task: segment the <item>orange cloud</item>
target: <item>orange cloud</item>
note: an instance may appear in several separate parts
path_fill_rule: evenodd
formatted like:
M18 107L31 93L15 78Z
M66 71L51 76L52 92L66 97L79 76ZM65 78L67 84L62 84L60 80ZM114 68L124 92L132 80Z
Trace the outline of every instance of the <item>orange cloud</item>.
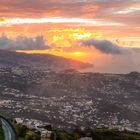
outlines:
M60 43L59 48L63 44L63 39L65 40L64 42L66 43L65 45L66 47L68 43L69 45L67 46L74 45L74 43L73 42L79 38L80 39L84 38L93 37L99 39L106 39L111 40L116 43L115 39L116 40L120 40L121 45L125 46L129 46L130 43L131 45L133 41L133 46L135 47L139 47L140 45L140 35L139 28L135 27L126 27L122 26L117 27L117 25L115 28L111 26L99 26L101 27L95 26L96 27L90 26L85 26L78 24L73 24L75 23L69 24L62 23L60 24L45 24L41 23L43 24L25 24L19 25L1 26L0 29L0 35L3 34L5 34L10 37L13 38L20 35L33 37L39 35L43 35L49 43L58 45L60 41Z
M8 20L5 18L0 18L0 22L4 22Z
M86 5L84 6L80 9L84 12L89 13L90 12L92 14L91 12L94 12L98 10L99 8L99 6L95 5Z

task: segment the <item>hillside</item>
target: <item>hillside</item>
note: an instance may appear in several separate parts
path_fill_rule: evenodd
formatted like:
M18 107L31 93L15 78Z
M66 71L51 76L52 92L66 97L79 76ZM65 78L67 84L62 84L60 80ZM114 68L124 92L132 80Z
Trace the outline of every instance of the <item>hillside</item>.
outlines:
M28 54L15 52L9 51L0 50L0 67L5 67L3 66L12 67L27 67L25 68L31 67L29 68L44 69L61 70L73 68L76 69L80 69L89 68L93 66L90 64L81 62L76 60L68 59L61 57L56 56L48 54L42 55L44 54Z
M95 128L102 127L117 128L121 130L127 129L131 129L135 131L140 131L140 98L139 94L140 88L140 73L134 72L127 74L111 74L89 73L81 73L76 71L72 71L56 72L39 70L27 69L17 69L15 67L11 68L0 68L0 111L7 116L11 116L13 118L21 118L23 122L28 123L40 123L40 121L50 123L56 128L66 128L70 129L77 125L84 127L88 127L87 126Z

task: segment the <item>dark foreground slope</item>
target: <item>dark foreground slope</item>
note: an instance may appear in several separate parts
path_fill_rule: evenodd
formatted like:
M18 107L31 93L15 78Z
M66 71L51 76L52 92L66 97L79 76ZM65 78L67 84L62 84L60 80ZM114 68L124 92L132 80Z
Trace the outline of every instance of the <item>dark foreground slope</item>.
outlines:
M0 140L4 140L4 135L3 130L1 124L0 125Z
M34 129L29 129L28 127L21 124L16 124L14 121L12 124L14 127L16 131L15 131L18 137L18 140L54 140L140 140L140 133L133 132L129 131L120 131L116 129L101 128L99 129L89 129L89 128L84 130L76 129L71 130L67 131L62 129L51 129L45 128L44 132L45 131L50 133L50 135L41 135L41 132L38 131ZM1 126L0 128L0 140L4 140L4 136L3 133Z

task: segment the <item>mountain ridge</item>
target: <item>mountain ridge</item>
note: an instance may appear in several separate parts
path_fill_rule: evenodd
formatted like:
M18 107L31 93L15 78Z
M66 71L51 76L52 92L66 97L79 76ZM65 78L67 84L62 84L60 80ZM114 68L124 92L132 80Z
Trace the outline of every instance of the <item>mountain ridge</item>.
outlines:
M49 54L29 54L18 52L10 51L0 50L0 66L8 66L25 67L29 67L45 69L59 70L70 69L72 68L77 69L82 69L94 67L92 66L94 65L87 63L76 60L66 58Z

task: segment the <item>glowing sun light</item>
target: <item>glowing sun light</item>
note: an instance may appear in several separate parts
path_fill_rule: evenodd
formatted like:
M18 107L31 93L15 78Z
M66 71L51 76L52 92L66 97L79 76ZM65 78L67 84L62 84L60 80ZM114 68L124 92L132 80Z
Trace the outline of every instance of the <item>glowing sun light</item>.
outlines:
M73 54L77 55L81 55L83 53L81 52L74 52Z
M90 33L80 33L82 34L78 33L73 33L72 36L77 39L86 39L90 38L92 34Z

